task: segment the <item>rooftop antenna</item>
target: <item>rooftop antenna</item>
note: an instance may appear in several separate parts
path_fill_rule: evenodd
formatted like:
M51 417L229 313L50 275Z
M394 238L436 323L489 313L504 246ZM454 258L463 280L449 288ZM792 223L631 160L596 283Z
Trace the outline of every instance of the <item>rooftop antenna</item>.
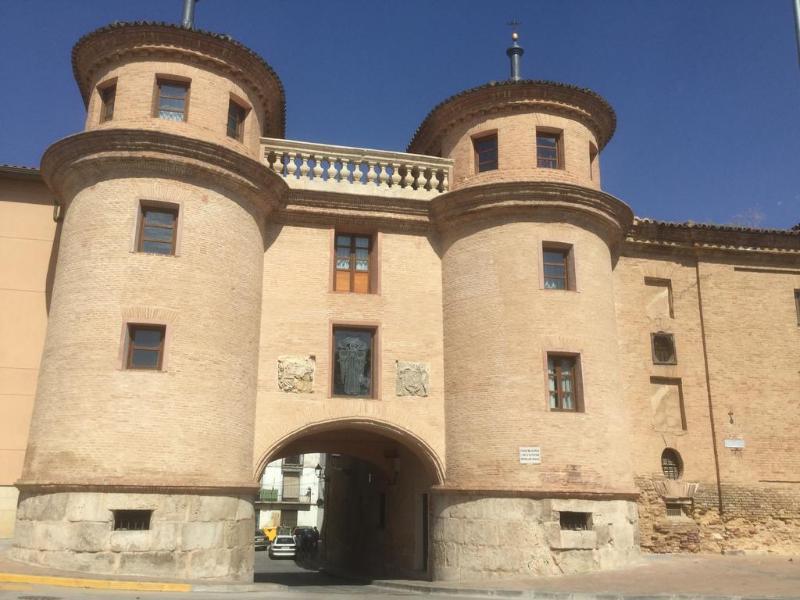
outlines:
M184 4L182 24L183 27L189 29L194 29L194 13L195 5L198 0L184 0Z
M506 53L510 60L510 77L511 81L520 81L520 61L521 57L524 53L524 49L518 44L519 35L517 31L517 27L522 24L514 19L507 24L512 28L512 45L507 49Z

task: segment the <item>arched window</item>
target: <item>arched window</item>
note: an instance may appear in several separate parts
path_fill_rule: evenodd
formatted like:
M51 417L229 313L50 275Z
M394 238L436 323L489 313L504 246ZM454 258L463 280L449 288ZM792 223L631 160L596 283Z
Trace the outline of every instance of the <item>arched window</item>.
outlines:
M677 480L682 476L683 470L683 462L679 453L675 450L671 448L667 448L662 452L661 459L661 464L664 475L667 479Z

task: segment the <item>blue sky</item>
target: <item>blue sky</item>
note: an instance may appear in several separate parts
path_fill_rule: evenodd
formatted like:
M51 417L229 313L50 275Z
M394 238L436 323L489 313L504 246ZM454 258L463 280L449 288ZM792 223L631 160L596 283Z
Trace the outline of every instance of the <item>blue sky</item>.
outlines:
M508 20L520 20L524 77L568 82L593 89L605 97L617 111L618 131L601 156L604 189L631 205L637 215L666 220L729 223L785 229L800 222L800 76L794 32L792 0L377 0L368 1L202 0L197 4L197 27L228 34L261 54L280 75L287 93L287 138L403 151L421 120L438 102L460 90L507 77ZM36 166L49 143L82 129L84 109L71 73L70 49L81 35L113 21L152 20L179 22L183 0L0 0L0 82L0 162Z

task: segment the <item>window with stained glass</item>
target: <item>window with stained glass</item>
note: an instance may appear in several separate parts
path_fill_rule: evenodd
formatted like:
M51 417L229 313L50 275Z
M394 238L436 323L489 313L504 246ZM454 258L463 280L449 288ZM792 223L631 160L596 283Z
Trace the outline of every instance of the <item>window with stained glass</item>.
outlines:
M142 205L141 210L140 223L137 248L140 252L168 255L174 255L177 229L177 222L178 212L177 208L156 207Z
M157 82L158 92L158 99L156 116L162 119L174 121L186 121L186 110L189 88L189 84L185 82L172 81L159 79Z
M570 355L548 354L547 360L548 364L548 388L550 409L556 411L578 411L580 404L578 389L578 356Z
M375 331L370 329L357 329L341 327L335 327L333 331L333 396L348 396L373 397L373 356Z
M371 293L371 261L372 239L368 236L336 233L335 260L335 273L334 290L339 291L344 291L360 293Z

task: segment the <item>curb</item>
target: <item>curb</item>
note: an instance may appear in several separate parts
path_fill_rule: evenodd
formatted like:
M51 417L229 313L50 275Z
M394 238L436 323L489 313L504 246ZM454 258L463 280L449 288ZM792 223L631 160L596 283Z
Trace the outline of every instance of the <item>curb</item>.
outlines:
M192 584L160 582L113 580L33 575L10 573L0 573L0 583L21 583L46 586L109 590L177 592L184 592L197 591Z

